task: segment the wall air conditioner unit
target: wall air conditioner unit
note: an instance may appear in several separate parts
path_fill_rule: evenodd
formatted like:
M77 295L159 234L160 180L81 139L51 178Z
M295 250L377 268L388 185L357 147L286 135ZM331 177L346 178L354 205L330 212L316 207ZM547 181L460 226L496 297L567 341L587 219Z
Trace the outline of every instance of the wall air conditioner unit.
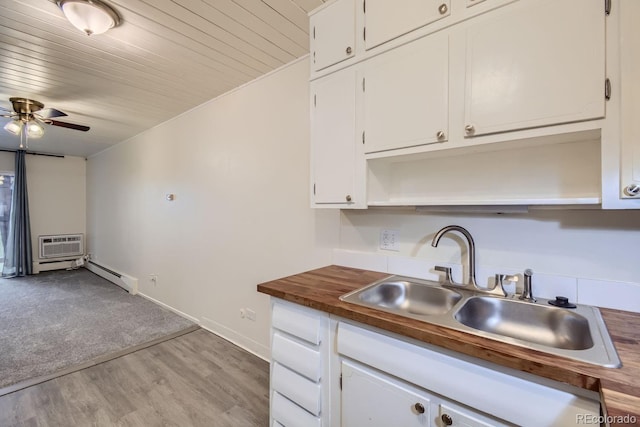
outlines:
M39 236L39 258L41 259L56 258L74 256L82 256L84 253L84 249L83 234L71 234L69 235L51 235Z

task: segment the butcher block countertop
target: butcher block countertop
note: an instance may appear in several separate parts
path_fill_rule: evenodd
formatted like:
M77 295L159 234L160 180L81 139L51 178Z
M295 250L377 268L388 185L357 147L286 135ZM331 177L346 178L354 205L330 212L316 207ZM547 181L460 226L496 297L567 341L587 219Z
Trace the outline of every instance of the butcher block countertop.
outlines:
M618 417L635 418L635 423L614 425L640 425L640 314L608 309L600 309L623 365L620 369L598 367L585 363L547 354L536 350L524 348L381 311L339 301L340 296L388 276L390 274L337 266L329 266L257 285L258 291L272 296L428 343L504 366L587 389L600 392L604 409L609 417L614 419Z

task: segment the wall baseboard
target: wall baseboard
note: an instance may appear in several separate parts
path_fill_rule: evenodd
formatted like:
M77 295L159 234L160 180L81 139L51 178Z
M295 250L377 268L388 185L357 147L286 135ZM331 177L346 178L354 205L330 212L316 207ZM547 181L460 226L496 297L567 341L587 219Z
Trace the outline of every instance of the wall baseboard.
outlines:
M202 328L220 337L266 361L270 363L270 349L259 343L239 334L235 331L219 323L205 317L200 320L173 307L143 293L139 293L140 296L171 311L176 314L181 316L197 324Z
M200 320L177 309L143 293L139 292L138 295L162 307L167 309L172 312L193 322L200 325Z
M270 349L267 347L257 342L239 334L235 331L219 323L205 317L203 317L200 326L205 329L219 336L241 348L270 363Z

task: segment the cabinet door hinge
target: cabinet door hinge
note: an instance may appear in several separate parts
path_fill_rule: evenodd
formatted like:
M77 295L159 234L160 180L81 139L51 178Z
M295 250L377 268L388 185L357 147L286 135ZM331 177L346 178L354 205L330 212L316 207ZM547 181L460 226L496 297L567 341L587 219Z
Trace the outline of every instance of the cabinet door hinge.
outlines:
M362 143L365 144L365 131L363 131L362 134Z
M363 78L362 81L362 91L365 92L365 78Z
M611 11L612 4L611 0L605 0L605 15L610 15Z
M318 106L317 105L317 96L318 95L314 94L314 107Z
M605 81L605 98L607 101L611 99L611 82L609 78L606 78Z
M314 25L313 30L313 39L317 38L316 37L316 28Z
M366 0L363 0L363 13L366 13Z
M313 61L315 65L316 62L316 53L314 50L313 55Z
M339 387L341 391L342 389L342 374L340 374L339 381Z
M364 27L363 30L363 40L367 41L366 40L366 27Z
M315 196L316 192L316 185L314 182L313 189L313 193Z

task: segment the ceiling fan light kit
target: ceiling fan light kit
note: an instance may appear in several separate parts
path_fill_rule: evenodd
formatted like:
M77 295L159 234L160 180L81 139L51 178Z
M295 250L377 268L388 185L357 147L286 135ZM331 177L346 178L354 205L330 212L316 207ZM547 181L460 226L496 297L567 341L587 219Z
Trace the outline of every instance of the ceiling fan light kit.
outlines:
M22 128L22 122L15 120L9 122L5 124L4 129L8 132L15 135L20 135Z
M35 139L40 138L44 135L44 129L40 124L35 121L31 121L26 124L26 129L27 135L31 138Z
M121 21L120 17L116 11L110 5L98 0L56 0L57 5L61 8L65 16L73 26L88 35L102 34L111 28L118 26Z

